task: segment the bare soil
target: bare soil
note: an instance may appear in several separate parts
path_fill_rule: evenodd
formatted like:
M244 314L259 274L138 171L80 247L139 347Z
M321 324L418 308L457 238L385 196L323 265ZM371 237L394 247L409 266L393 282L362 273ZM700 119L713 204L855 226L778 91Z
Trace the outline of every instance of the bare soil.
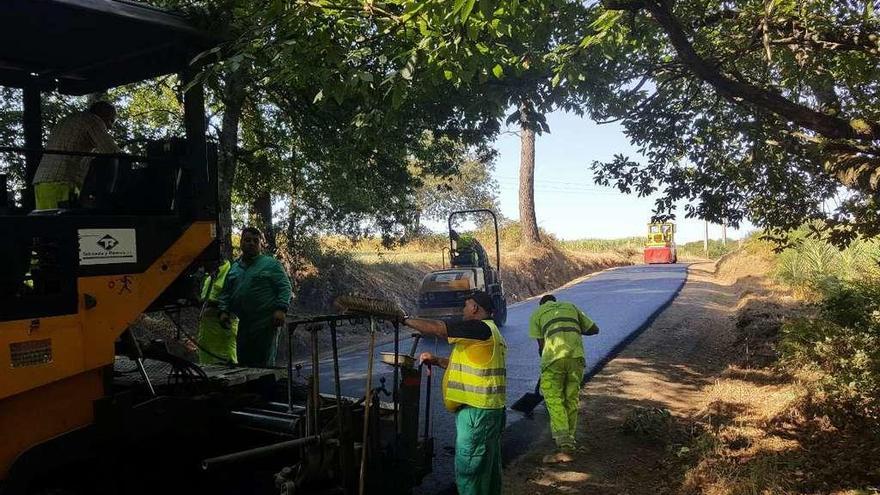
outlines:
M668 410L675 424L691 424L690 420L706 413L706 391L731 364L750 359L755 350L744 351L743 333L737 329L737 315L741 313L743 300L751 294L765 294L773 290L762 275L769 269L758 259L738 262L743 266L724 266L723 274L717 274L719 264L704 262L691 264L686 284L672 305L659 316L651 326L584 386L581 393L581 423L579 429L579 442L583 451L575 454L575 461L569 464L547 465L542 463L542 456L554 450L548 430L532 451L511 464L505 471L505 493L515 495L559 493L621 494L651 494L678 491L676 476L670 476L667 460L676 442L651 436L628 433L626 425L640 414Z

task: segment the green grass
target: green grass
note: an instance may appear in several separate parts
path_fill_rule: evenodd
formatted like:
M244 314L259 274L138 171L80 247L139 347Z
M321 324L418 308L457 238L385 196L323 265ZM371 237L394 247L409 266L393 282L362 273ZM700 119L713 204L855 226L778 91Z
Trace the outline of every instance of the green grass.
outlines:
M801 292L808 292L829 281L854 281L867 276L880 277L880 241L855 240L847 249L841 250L822 240L804 237L796 240L791 248L786 249L779 254L775 275L778 280Z
M638 253L644 249L646 239L642 237L628 237L616 239L584 239L560 241L561 246L571 251L586 252L597 252L620 251ZM678 257L683 258L706 258L702 240L678 245ZM724 246L720 240L710 240L708 258L716 259L737 249L739 245L738 241L729 240Z

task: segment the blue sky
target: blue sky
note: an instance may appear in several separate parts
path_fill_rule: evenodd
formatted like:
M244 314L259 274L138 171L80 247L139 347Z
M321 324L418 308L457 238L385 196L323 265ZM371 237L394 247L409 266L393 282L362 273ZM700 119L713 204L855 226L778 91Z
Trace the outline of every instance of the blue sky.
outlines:
M615 238L644 235L654 203L654 197L641 198L620 193L615 189L594 185L589 165L594 160L607 160L619 152L634 157L639 156L624 134L622 128L615 124L596 125L592 120L561 112L555 112L547 116L552 133L536 136L536 152L535 189L536 215L540 226L562 239L597 238ZM520 156L520 136L507 131L494 143L498 151L494 176L499 185L500 210L507 218L518 218L518 175ZM704 231L703 221L695 219L685 219L683 205L679 205L677 222L678 243L702 240ZM738 230L728 229L728 238L740 238L754 228L748 225ZM721 238L721 226L709 224L709 238Z

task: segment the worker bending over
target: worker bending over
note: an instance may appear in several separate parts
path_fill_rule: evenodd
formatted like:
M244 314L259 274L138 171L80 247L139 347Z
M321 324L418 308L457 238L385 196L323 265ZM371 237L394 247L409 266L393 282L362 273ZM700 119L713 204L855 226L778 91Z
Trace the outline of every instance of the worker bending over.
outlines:
M472 294L465 302L463 310L463 321L446 323L439 320L404 318L403 323L425 335L446 339L453 347L449 358L438 357L428 352L421 353L420 361L430 366L435 365L446 369L442 384L444 403L447 409L456 415L455 472L456 483L459 495L499 495L501 491L501 435L506 419L506 343L491 317L493 309L491 298L483 291Z
M277 350L278 327L284 323L291 295L291 283L282 265L274 257L262 253L263 243L263 233L255 227L245 227L242 231L240 242L242 254L231 266L225 280L225 284L217 300L220 313L220 320L225 328L231 328L232 315L238 316L237 351L238 362L244 366L255 367L274 367Z
M529 336L537 340L541 363L540 386L550 418L550 426L558 451L544 458L545 463L572 461L571 453L576 447L576 431L580 388L583 380L585 367L585 357L582 335L596 335L599 331L598 326L572 303L558 302L554 296L549 294L542 297L538 307L530 317Z
M92 104L87 111L74 113L60 121L50 134L46 146L47 151L119 154L120 150L108 131L116 120L116 111L113 105L105 101L99 101ZM87 175L92 157L74 156L55 153L44 153L33 178L36 210L59 208L59 203L69 202L77 198Z

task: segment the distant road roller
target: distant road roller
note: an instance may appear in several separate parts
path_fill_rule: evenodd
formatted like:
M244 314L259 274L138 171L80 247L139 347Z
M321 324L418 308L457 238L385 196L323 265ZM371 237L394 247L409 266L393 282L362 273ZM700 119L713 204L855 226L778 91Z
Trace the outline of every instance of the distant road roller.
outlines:
M646 243L644 250L644 260L646 264L662 264L677 263L677 257L676 246L674 241L675 227L673 223L665 222L667 223L654 223L648 224L648 231Z

